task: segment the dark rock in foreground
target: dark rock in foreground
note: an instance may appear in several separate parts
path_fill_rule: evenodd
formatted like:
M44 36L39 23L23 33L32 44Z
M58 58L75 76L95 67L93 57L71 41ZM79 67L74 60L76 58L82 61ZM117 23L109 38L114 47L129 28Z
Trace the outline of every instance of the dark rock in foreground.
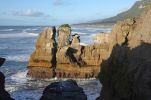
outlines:
M0 100L15 100L11 98L9 93L5 90L5 77L3 73L1 71L0 74ZM0 67L1 67L5 60L4 58L0 58Z
M83 93L83 89L77 85L76 81L72 80L66 80L68 81L56 82L52 83L44 89L43 94L43 96L39 99L42 100L87 100L87 98L84 92Z

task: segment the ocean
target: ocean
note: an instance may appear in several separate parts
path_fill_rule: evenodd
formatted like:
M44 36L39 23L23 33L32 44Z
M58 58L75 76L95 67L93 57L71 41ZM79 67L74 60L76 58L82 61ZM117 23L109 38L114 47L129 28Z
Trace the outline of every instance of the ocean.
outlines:
M58 81L62 81L60 80L55 79L45 80L38 80L30 79L26 78L27 70L27 66L30 55L35 49L35 45L38 34L47 26L0 26L0 57L2 57L6 58L6 62L5 63L0 69L0 71L4 73L6 78L5 81L5 86L6 90L10 93L11 97L15 99L16 100L39 100L45 87L51 83L51 82ZM96 27L72 27L72 34L76 33L80 34L81 44L85 45L94 43L94 41L92 37L99 32L106 32L111 31L111 27L94 28ZM81 79L77 80L77 82L84 90L87 96L88 96L88 100L95 100L95 98L99 96L101 88L101 85L97 79L88 79L90 80L84 79L79 80Z

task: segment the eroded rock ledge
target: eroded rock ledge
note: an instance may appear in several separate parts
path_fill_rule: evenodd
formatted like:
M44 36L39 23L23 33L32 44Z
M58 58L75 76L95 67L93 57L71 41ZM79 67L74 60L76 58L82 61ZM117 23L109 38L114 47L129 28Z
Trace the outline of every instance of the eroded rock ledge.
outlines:
M31 54L28 66L29 72L28 70L28 75L29 77L38 78L51 78L55 77L62 78L93 78L97 76L99 72L100 68L99 66L102 61L102 59L106 57L106 53L108 52L108 45L106 44L89 45L87 46L80 45L80 37L77 33L71 36L71 27L68 25L63 25L58 28L57 32L56 31L55 27L49 27L44 30L39 36L37 40L36 46L36 50ZM55 39L56 33L58 33L57 38L57 43Z

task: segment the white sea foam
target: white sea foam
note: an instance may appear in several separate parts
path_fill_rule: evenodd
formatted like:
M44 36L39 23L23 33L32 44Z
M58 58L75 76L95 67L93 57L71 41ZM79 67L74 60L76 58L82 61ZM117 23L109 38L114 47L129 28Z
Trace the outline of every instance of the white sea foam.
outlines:
M3 32L8 31L13 31L15 29L4 29L0 30L1 31L5 31Z
M22 91L15 91L11 93L10 93L12 98L15 98L15 100L39 100L42 95L43 90L26 90Z
M89 44L84 43L80 43L80 45L87 46Z
M22 62L28 61L29 57L30 56L25 54L23 55L10 55L5 57L7 61L11 61Z
M26 34L28 36L26 37L34 36L34 37L39 35L36 33L31 33L25 32L22 34Z
M33 33L23 32L22 33L18 33L4 34L0 34L0 38L11 38L24 37L35 37L39 35L37 33Z
M17 84L24 84L27 80L26 76L27 74L27 70L25 71L20 71L13 75L7 78L9 78L10 79Z

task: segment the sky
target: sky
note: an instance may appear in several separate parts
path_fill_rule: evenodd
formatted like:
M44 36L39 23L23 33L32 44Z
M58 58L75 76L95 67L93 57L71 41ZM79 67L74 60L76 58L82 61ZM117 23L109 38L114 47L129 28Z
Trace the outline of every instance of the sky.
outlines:
M65 23L71 24L78 23L86 22L95 20L100 19L108 18L109 17L114 16L120 12L128 10L137 0L0 0L0 25L59 25Z

